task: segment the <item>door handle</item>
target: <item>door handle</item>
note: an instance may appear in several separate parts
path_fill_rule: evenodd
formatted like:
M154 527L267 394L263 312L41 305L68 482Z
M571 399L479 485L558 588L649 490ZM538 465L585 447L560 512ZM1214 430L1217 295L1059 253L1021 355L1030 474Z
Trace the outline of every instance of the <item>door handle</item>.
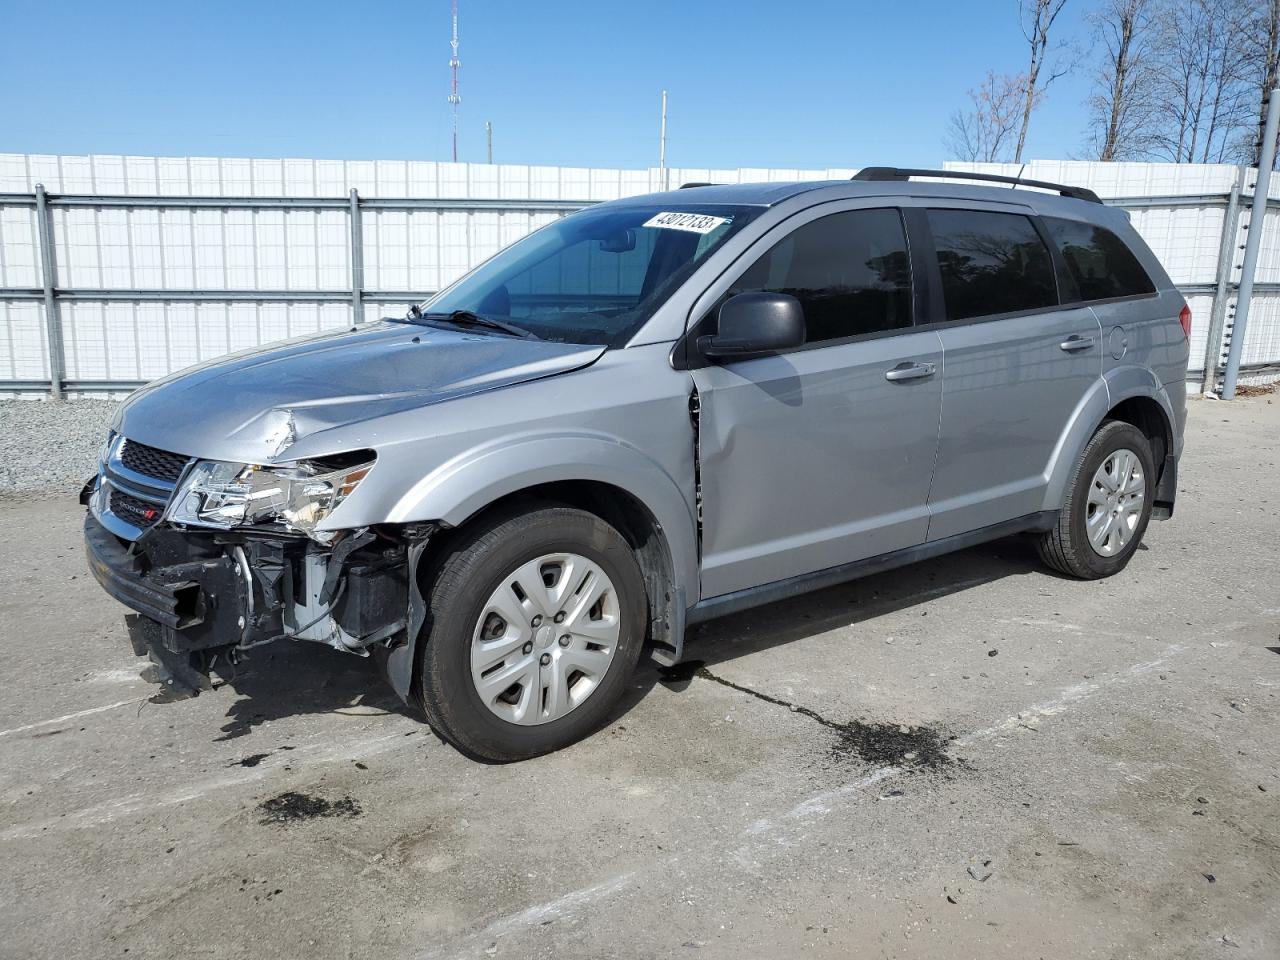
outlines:
M1066 340L1060 343L1059 346L1063 351L1072 352L1084 350L1092 347L1096 339L1092 336L1083 336L1073 335Z
M927 362L904 362L887 371L884 376L886 380L896 382L931 377L936 371L935 364Z

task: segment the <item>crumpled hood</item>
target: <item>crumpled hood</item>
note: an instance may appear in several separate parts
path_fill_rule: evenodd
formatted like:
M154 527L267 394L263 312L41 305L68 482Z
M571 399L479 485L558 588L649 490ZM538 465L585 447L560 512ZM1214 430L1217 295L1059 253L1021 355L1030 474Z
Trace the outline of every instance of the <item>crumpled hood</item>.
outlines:
M162 449L203 458L262 463L291 459L286 452L297 441L330 428L352 425L434 403L584 367L597 360L606 348L465 332L383 321L353 329L314 335L214 360L165 377L133 393L118 409L111 427L125 436ZM375 446L372 436L360 445Z

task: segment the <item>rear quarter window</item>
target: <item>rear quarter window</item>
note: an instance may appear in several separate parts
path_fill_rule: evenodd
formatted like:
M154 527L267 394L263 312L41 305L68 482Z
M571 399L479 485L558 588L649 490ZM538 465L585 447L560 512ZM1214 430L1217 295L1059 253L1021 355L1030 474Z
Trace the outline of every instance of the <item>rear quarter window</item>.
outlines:
M1042 218L1053 242L1057 245L1078 288L1080 301L1090 301L1153 294L1156 287L1136 257L1120 237L1108 229L1088 223L1052 218Z
M1058 293L1051 255L1030 219L1025 215L968 210L930 209L927 214L939 265L947 318L952 321L1038 309L1058 305Z

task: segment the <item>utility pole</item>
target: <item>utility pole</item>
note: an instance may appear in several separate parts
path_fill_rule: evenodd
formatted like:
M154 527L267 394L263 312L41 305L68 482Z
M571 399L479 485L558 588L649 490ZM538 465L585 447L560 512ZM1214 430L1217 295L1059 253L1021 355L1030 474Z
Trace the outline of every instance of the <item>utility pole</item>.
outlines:
M1270 175L1275 162L1277 131L1280 124L1280 87L1272 89L1268 95L1268 107L1253 198L1240 282L1238 287L1236 316L1231 336L1221 398L1226 401L1234 398L1241 359L1245 341L1248 317L1267 206Z
M493 136L492 123L487 120L485 124L486 132L487 154L487 164L493 164Z
M458 55L459 38L458 33L458 0L452 0L452 31L451 46L452 52L450 64L452 78L451 91L448 100L452 108L452 162L458 162L458 106L460 102L458 79L458 73L460 62Z
M669 189L669 182L666 167L667 112L667 91L663 89L661 95L660 153L660 167L663 189Z

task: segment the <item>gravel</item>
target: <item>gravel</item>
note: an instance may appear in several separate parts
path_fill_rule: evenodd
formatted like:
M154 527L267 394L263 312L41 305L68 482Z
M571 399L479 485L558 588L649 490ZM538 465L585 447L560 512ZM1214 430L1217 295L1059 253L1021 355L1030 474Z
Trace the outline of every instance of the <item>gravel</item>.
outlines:
M0 401L0 498L55 496L77 491L93 472L97 452L105 436L108 422L117 404L114 400L72 400L60 401L26 399Z

